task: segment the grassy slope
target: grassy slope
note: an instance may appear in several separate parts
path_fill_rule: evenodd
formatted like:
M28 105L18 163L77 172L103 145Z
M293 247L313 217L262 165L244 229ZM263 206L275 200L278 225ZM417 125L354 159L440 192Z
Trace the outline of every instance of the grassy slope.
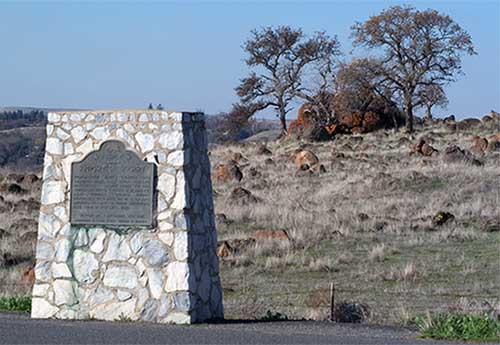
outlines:
M327 168L327 174L296 178L294 166L286 161L287 153L299 145L293 142L272 145L274 164L264 164L265 157L258 157L253 146L220 148L212 153L212 162L225 161L235 152L241 152L249 161L240 163L244 174L253 166L264 174L260 179L245 177L240 183L264 201L258 205L236 206L225 198L236 183L216 183L216 212L224 214L235 223L219 226L219 239L247 237L254 228L286 229L294 240L292 245L266 243L251 247L239 254L222 261L222 280L226 289L225 302L227 316L236 318L263 315L268 308L295 317L326 317L328 309L328 285L332 280L337 288L337 300L354 300L368 304L372 312L371 323L401 323L419 313L452 309L476 311L499 308L500 274L500 238L498 232L485 232L484 221L500 219L500 155L496 153L483 157L484 167L470 167L463 164L443 164L440 157L426 158L410 156L408 146L399 134L387 136L382 133L365 135L361 144L347 137L331 143L309 145ZM456 134L442 128L435 128L432 133L425 132L440 152L451 142L467 148L472 134L492 134L493 130ZM447 211L455 214L456 220L440 227L433 227L430 220L437 211ZM331 151L344 153L345 158L334 158Z
M483 167L471 167L461 164L443 164L440 157L424 158L409 155L408 145L402 134L381 132L363 136L363 141L346 136L330 143L307 144L320 158L328 172L307 177L295 175L296 169L288 160L289 153L302 144L289 140L269 145L274 163L265 163L266 156L258 156L255 145L214 147L211 154L212 166L231 158L233 152L241 152L249 161L239 163L245 176L240 183L214 183L216 212L225 214L234 223L218 225L219 239L246 238L257 228L287 230L293 239L292 243L262 242L220 262L226 314L230 318L262 317L269 310L283 313L294 318L325 318L328 310L328 285L333 280L337 289L337 300L353 300L365 303L372 309L371 323L401 323L420 313L445 310L482 311L494 307L499 308L500 274L500 232L485 232L483 222L500 218L500 153L491 154L481 159L486 163ZM21 236L36 229L36 224L23 222L23 218L37 222L37 212L20 208L0 208L0 227L12 235L1 239L0 255L8 254L21 259L34 256L34 241L21 241ZM418 134L428 136L435 147L441 151L451 142L466 148L470 146L469 139L475 134L491 135L499 129L453 133L444 128L433 128ZM31 261L27 260L12 267L0 267L0 296L22 295L30 292L30 287L20 283L21 270ZM262 199L261 203L244 206L236 206L226 198L237 184L245 187ZM431 226L429 219L440 210L454 213L456 220L440 227ZM39 184L25 196L8 195L4 198L15 206L32 197L39 198ZM261 173L262 177L250 177L249 170L252 166ZM332 152L345 154L345 158L336 158Z

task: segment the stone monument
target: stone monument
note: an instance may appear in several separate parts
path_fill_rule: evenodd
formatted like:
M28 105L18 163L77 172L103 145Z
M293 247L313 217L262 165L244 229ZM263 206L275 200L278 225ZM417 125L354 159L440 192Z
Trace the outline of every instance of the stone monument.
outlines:
M48 118L46 147L36 255L35 278L32 303L32 318L124 320L136 320L175 323L191 323L223 318L222 295L216 251L217 244L205 126L202 113L187 113L149 110L127 111L116 110L49 113Z

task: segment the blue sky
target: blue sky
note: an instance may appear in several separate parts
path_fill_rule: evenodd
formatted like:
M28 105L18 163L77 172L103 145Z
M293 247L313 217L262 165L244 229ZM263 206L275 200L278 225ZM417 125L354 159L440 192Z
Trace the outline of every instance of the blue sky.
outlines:
M338 36L347 60L351 54L350 27L355 21L362 21L393 4L411 4L420 9L433 8L450 15L472 35L478 55L462 59L464 76L446 89L450 102L447 110L436 111L438 115L455 114L459 117L481 116L493 109L500 111L500 1L359 1L285 2L253 1L197 2L193 1L173 2L6 2L0 1L0 106L26 106L84 108L143 108L150 102L161 103L168 109L187 110L201 110L211 114L227 110L237 100L233 89L247 72L241 46L253 28L271 25L289 25L302 28L306 33L324 30L329 34ZM355 50L353 55L362 55L363 51Z

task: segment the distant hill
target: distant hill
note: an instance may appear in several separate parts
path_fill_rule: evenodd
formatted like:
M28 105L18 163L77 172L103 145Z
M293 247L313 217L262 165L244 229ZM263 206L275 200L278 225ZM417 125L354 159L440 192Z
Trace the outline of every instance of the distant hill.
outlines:
M40 127L24 127L5 130L0 130L0 167L4 167L16 170L26 170L41 169L43 162L45 143L46 132L45 131L45 127L38 126Z
M17 107L0 107L0 167L18 170L25 170L42 169L46 135L45 127L47 122L47 113L53 111L67 111L70 109L56 108L46 108L24 107L15 106ZM222 124L222 117L219 115L206 115L206 126L209 143L224 143L227 139ZM238 136L237 140L243 140L262 132L279 128L279 121L260 119L251 121L249 126L243 129Z

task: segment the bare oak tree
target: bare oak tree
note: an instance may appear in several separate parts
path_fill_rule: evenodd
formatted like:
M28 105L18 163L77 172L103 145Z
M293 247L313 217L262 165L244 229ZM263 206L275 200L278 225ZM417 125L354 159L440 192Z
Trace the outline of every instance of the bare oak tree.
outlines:
M444 91L440 85L433 84L435 85L425 85L424 87L417 91L418 96L421 106L425 107L426 111L425 114L424 119L429 120L433 119L432 113L431 111L432 107L436 106L444 108L448 105L448 100Z
M313 65L326 65L338 52L339 44L336 38L331 38L323 32L318 32L312 37L308 37L299 29L294 29L288 26L281 26L276 28L268 27L251 31L251 38L246 41L243 47L248 56L245 63L254 70L248 77L242 79L240 85L235 89L243 104L252 104L251 110L257 111L272 107L280 120L282 128L286 132L286 115L290 110L289 105L301 93L305 94L306 88L304 81L305 76Z
M444 85L455 80L456 76L461 73L461 54L465 52L471 55L476 54L472 42L470 35L448 16L430 9L421 12L410 6L393 6L377 15L371 17L364 23L356 23L352 28L352 35L354 39L354 45L369 48L381 49L384 53L381 59L383 68L380 70L386 83L394 90L396 98L404 110L406 117L406 125L409 132L413 132L413 111L419 101L417 91L427 85Z

